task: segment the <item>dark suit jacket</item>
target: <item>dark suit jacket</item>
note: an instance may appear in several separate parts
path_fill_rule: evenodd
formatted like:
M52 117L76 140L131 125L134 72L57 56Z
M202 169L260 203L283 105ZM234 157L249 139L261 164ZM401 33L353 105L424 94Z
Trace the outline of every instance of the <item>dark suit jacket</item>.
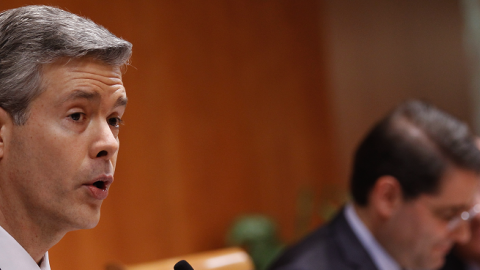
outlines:
M353 232L344 215L344 210L341 210L332 221L317 230L293 246L289 247L271 266L268 270L378 270L367 252Z

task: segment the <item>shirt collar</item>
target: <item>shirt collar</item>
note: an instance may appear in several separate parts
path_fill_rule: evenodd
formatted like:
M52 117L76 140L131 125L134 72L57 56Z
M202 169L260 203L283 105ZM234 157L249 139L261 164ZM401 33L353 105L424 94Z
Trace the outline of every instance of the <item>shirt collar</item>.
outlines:
M379 243L360 219L357 214L354 208L352 202L346 205L344 213L347 221L350 226L355 234L370 256L379 270L401 270L401 268L397 262L393 259Z
M48 251L44 256L41 264L39 267L37 264L26 250L6 231L0 226L0 254L3 256L0 256L0 269L5 270L12 270L16 269L29 270L50 270L48 255Z

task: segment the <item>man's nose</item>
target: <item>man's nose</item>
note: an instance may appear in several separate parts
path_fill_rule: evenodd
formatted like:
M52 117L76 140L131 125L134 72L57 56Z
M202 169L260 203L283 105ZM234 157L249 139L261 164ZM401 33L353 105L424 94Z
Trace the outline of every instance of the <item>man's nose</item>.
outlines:
M452 234L453 240L454 242L462 244L467 242L469 241L471 237L470 222L464 221L462 221L461 224L459 224L457 228L456 228L451 232Z
M97 125L96 125L92 133L93 138L90 153L91 158L103 158L109 160L112 156L116 154L119 148L119 142L117 136L113 133L111 127L106 121Z

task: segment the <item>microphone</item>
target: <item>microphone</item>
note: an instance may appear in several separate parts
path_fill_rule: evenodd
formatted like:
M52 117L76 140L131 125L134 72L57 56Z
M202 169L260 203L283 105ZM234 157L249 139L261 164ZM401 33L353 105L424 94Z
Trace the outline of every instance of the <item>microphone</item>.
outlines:
M194 270L192 266L186 261L185 260L181 260L174 265L174 270Z

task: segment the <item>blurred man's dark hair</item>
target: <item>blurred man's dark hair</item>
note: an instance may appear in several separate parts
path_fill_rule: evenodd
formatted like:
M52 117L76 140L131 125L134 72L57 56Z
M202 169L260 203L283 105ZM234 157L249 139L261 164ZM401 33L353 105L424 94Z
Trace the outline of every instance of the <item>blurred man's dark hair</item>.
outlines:
M378 178L387 175L395 177L401 186L405 200L413 199L422 194L433 194L438 190L442 176L448 167L453 165L459 168L480 172L480 153L475 146L475 138L471 133L467 125L448 114L425 102L415 100L406 102L398 107L377 124L367 135L358 148L355 155L353 172L351 180L351 193L356 204L364 206L368 204L368 195Z

